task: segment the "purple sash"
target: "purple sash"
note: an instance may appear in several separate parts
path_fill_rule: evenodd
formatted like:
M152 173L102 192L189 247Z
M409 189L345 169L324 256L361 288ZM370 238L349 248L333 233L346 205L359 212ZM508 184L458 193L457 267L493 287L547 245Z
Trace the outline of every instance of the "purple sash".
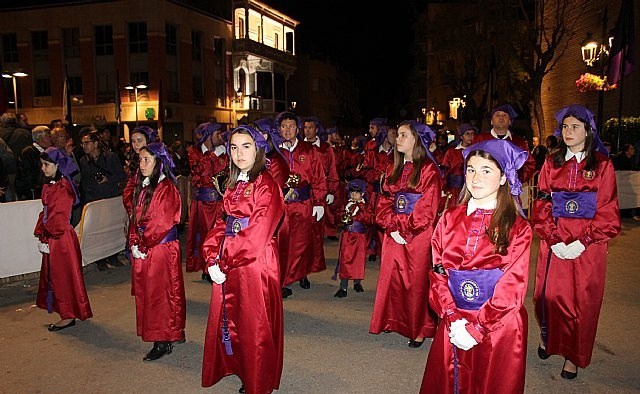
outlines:
M416 193L398 192L395 194L393 210L395 214L411 214L417 201L423 195L420 193Z
M595 215L597 204L597 192L552 192L552 216L555 217L573 218L592 219Z
M177 227L173 226L165 236L159 243L160 244L164 244L173 241L178 240L178 234ZM138 227L138 234L142 235L146 227L147 226L140 226L142 227Z
M358 221L354 221L352 224L345 226L344 230L347 231L355 233L359 233L363 234L367 232L367 228L362 222Z
M462 188L464 184L464 177L463 175L455 174L448 174L447 177L446 182L448 187L453 188Z
M487 300L493 296L495 286L497 282L504 273L498 268L493 269L463 270L448 269L448 285L457 307L461 309L472 310L478 310Z
M285 203L289 203L305 201L311 198L311 189L310 185L308 185L298 188L294 188L293 191L285 201ZM290 188L285 191L285 195L289 193Z
M231 215L226 218L226 226L224 234L226 236L234 236L243 229L249 225L249 217L237 218Z
M195 200L200 201L208 202L217 201L221 200L222 198L215 188L211 187L198 187L196 189Z

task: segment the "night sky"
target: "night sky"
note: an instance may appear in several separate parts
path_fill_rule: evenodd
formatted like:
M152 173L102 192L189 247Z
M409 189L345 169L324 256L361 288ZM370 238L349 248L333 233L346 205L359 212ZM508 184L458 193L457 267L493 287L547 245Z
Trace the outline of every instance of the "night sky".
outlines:
M404 103L407 92L406 77L413 60L409 49L414 39L412 28L415 15L425 7L426 0L411 1L401 0L386 2L384 8L375 5L371 2L326 0L264 0L263 2L301 22L296 30L297 54L325 55L333 62L347 69L359 81L361 101L361 113L366 120L376 116L388 116L389 109ZM362 8L353 9L356 4Z

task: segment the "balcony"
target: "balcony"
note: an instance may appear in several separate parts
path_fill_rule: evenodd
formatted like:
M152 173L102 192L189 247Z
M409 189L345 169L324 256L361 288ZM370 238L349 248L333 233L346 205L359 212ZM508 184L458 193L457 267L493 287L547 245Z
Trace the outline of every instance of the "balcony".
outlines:
M278 62L294 68L296 67L296 59L293 54L276 49L252 40L246 38L242 39L233 39L233 50L234 54L240 54L243 52L251 53L257 56L273 60L274 62Z

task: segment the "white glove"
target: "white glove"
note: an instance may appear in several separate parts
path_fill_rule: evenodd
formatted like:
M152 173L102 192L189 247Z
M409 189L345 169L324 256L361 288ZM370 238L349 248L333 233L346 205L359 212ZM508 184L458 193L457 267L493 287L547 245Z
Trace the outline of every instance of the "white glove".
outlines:
M137 245L132 245L131 248L131 253L134 258L142 259L146 259L147 255L144 253L140 252Z
M358 212L359 211L359 207L357 205L353 211L353 215L355 218L355 216Z
M450 341L453 345L465 351L470 349L479 343L472 337L466 329L466 323L457 325L455 330L453 330L449 333Z
M333 204L334 200L334 195L330 194L327 194L326 199L326 203L329 205Z
M356 202L351 200L346 204L345 209L345 210L349 210L351 206L352 206L357 203Z
M324 215L324 207L322 206L313 206L312 212L312 216L316 217L316 221L320 221Z
M563 242L561 242L551 246L552 251L558 258L563 259L567 259L566 255L567 251L567 245Z
M38 242L38 249L40 253L44 254L48 254L50 253L49 246L47 243Z
M460 327L464 327L468 322L466 319L462 318L457 320L452 323L451 324L450 328L450 332L452 332L456 330Z
M393 231L395 232L391 232L390 235L394 240L397 243L401 245L406 245L407 243L405 239L400 235L399 231Z
M566 246L565 254L565 258L568 259L575 259L579 257L585 250L586 249L584 245L578 240L573 241L573 242Z
M226 276L220 269L218 264L209 267L208 270L210 276L213 281L217 284L221 284L226 281Z

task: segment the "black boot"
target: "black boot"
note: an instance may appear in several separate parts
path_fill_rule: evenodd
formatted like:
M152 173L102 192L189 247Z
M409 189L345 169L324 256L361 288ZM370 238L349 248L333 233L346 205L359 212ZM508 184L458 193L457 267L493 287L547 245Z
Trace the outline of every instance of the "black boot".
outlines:
M170 342L162 341L164 342L154 342L154 345L150 352L145 355L142 361L153 361L158 359L172 352L173 344Z
M309 289L310 287L310 283L307 277L305 277L299 281L299 284L301 288L305 289Z

